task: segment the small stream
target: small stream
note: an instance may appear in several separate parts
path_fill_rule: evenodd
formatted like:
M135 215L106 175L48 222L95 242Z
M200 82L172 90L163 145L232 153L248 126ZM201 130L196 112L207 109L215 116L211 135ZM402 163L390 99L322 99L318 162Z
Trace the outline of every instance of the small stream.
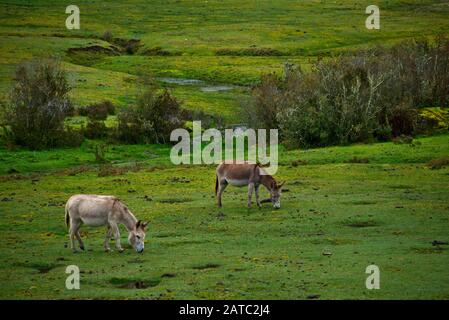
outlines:
M170 84L174 84L184 86L199 86L201 91L204 92L217 92L228 91L232 90L236 88L236 86L224 84L219 85L215 85L207 84L205 81L196 79L179 78L167 77L157 77L156 80L166 83Z

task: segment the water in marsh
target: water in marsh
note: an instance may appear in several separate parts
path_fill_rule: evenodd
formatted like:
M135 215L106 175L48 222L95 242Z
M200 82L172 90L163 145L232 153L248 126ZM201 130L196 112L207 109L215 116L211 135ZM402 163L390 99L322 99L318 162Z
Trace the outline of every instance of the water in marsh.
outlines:
M184 86L201 86L200 89L203 92L214 92L227 91L231 90L235 88L235 86L223 84L221 85L210 85L205 82L205 81L197 79L180 78L166 77L158 77L160 78L156 78L156 80L166 83L170 84L174 84Z
M196 79L179 78L167 77L158 77L160 78L156 78L156 80L166 83L170 84L183 85L203 85L204 83L204 81Z
M234 89L234 86L226 85L217 85L215 86L207 86L201 87L201 89L200 90L204 92L213 92L228 91Z

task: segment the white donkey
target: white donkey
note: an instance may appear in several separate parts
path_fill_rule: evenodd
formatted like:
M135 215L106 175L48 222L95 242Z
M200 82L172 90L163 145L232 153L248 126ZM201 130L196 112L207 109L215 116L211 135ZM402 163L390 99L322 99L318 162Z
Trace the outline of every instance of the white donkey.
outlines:
M107 226L107 232L104 247L105 251L110 251L109 241L113 234L118 252L123 252L120 242L120 234L118 224L123 224L129 233L128 240L134 249L140 253L144 251L145 228L148 224L137 219L119 199L113 196L89 195L78 194L71 197L67 202L65 208L65 221L68 228L70 228L69 233L71 243L71 247L74 252L78 252L75 246L75 236L79 243L80 249L84 250L84 245L79 233L80 225L85 224L88 226Z

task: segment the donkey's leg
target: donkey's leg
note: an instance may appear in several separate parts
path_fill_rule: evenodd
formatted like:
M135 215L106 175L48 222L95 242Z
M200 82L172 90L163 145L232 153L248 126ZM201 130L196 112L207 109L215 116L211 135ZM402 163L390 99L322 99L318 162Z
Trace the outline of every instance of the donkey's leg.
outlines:
M115 239L117 251L121 252L124 250L121 246L120 239L120 232L117 223L115 222L110 221L111 228Z
M252 195L255 187L254 183L250 182L248 185L248 208L251 208L252 204Z
M71 218L70 225L70 229L69 233L71 245L71 248L74 253L78 251L76 247L75 242L76 234L79 228L80 222L76 220L72 219Z
M217 195L218 207L221 208L222 206L222 195L228 184L227 183L225 180L223 180L219 182L218 190Z
M258 207L261 208L261 205L259 195L259 190L260 184L256 184L258 185L255 185L255 189L256 201Z
M78 229L75 234L76 237L79 243L80 249L84 251L85 249L85 247L80 235L79 228Z
M105 238L104 247L105 251L110 251L110 247L109 242L112 235L112 229L110 225L108 223L106 236Z

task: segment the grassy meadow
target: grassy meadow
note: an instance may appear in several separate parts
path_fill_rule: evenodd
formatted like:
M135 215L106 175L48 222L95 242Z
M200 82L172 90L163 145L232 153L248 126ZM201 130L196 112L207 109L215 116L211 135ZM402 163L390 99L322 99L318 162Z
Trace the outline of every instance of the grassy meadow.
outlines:
M449 299L449 290L447 285L449 253L446 245L432 245L433 240L447 241L448 218L449 168L431 170L426 164L429 160L449 154L448 135L418 139L415 146L389 143L281 152L282 161L277 177L287 181L279 211L266 204L260 209L246 209L246 189L229 187L223 196L224 207L220 210L215 206L214 187L214 166L172 166L155 157L142 168L117 175L98 177L98 168L92 165L78 170L63 169L2 176L0 184L1 207L0 226L2 234L0 277L2 298L76 298L217 299L306 299L318 295L322 299ZM86 252L75 254L67 247L68 237L64 222L64 203L74 193L114 194L121 198L139 218L150 220L145 251L140 255L128 246L124 253L103 251L104 228L83 227L81 233L86 245ZM77 264L81 271L81 290L65 290L65 266ZM365 289L365 268L372 263L380 267L381 273L381 290ZM369 163L350 163L354 156L369 159ZM24 153L15 163L28 162ZM144 153L142 149L133 151L134 156ZM122 244L127 242L122 228ZM295 165L298 158L305 164Z
M170 163L170 145L110 145L106 154L109 166L96 164L91 148L98 141L85 141L80 148L66 148L38 151L0 146L0 299L397 299L449 299L449 245L432 245L433 241L449 242L449 166L431 170L428 161L449 157L449 137L448 133L415 139L412 144L391 142L342 146L305 150L288 150L281 146L277 179L287 181L279 211L266 204L261 208L246 209L247 190L230 187L224 193L222 210L217 208L214 193L215 167L206 165L176 166ZM249 96L249 88L263 73L274 72L281 74L286 62L299 64L306 69L314 59L345 51L395 43L407 39L449 34L449 5L447 1L429 0L380 0L381 30L367 30L365 8L372 2L345 0L270 1L266 0L228 1L77 1L81 14L81 30L65 29L65 1L31 1L11 0L0 2L0 97L7 98L17 65L23 60L50 55L58 57L67 71L72 88L71 97L76 107L108 99L121 109L133 104L142 87L141 76L151 76L160 87L167 87L189 109L223 117L227 125L240 123L240 106ZM144 253L139 255L128 246L123 253L103 251L104 228L80 228L87 251L74 255L68 247L68 236L64 221L64 204L75 193L112 194L121 198L139 219L150 221ZM140 39L140 45L134 53L116 53L113 42L101 38L109 30L115 39ZM81 271L81 290L67 290L65 267L72 264L79 266ZM367 290L365 268L372 263L380 267L381 290ZM77 117L66 121L75 127L85 120ZM198 80L188 85L165 79ZM122 245L127 242L127 234L122 226ZM94 46L104 47L105 51L86 49ZM225 86L227 90L215 90L215 86Z

